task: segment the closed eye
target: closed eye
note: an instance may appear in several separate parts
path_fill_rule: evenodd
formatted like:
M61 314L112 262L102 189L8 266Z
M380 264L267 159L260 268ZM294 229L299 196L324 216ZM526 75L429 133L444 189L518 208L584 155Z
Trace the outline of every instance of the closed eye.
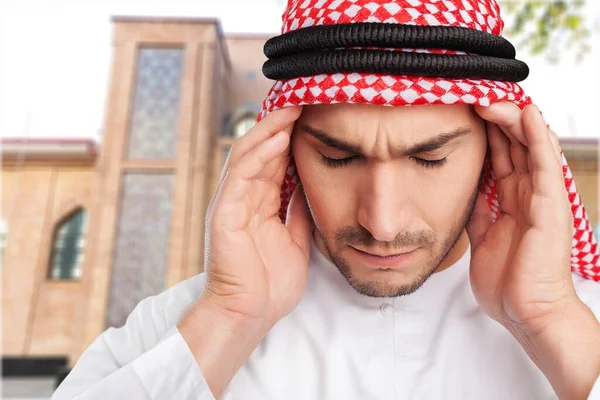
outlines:
M427 168L432 168L439 167L443 166L446 162L447 161L446 157L439 159L432 160L416 157L411 157L416 163Z
M346 166L359 158L361 156L357 155L343 158L331 158L321 154L322 159L324 163L328 166L333 168ZM412 156L411 159L419 165L428 168L442 167L447 161L446 157L439 159L432 160Z
M351 157L339 158L339 159L327 157L325 155L321 154L322 159L325 164L330 167L336 168L337 167L342 167L348 165L359 157L358 155L350 156Z

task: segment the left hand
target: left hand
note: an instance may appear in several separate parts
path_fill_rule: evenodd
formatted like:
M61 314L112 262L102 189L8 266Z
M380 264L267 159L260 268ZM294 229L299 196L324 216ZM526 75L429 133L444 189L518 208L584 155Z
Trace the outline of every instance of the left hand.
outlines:
M573 227L573 219L562 172L561 154L557 136L548 129L537 107L531 105L522 110L511 102L500 102L487 107L476 107L477 113L486 121L492 166L495 173L501 215L492 223L490 211L484 197L480 194L472 219L467 228L472 250L470 273L473 290L477 300L487 314L508 328L520 327L531 333L540 332L577 299L571 277L570 262Z

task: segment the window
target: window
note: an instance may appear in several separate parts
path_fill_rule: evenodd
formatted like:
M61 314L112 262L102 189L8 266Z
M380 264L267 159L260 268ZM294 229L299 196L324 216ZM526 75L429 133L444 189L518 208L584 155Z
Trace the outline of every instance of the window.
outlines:
M60 222L53 236L53 243L49 274L49 278L57 280L62 279L77 279L81 277L81 273L85 246L85 236L87 225L87 213L82 209L78 209L70 214Z
M129 136L128 159L142 159L146 160L171 159L175 158L175 151L176 139L179 127L180 108L184 53L182 48L139 48L137 70Z
M237 120L233 128L233 134L236 139L242 136L246 133L255 125L256 121L256 116L250 115L245 115L245 116Z

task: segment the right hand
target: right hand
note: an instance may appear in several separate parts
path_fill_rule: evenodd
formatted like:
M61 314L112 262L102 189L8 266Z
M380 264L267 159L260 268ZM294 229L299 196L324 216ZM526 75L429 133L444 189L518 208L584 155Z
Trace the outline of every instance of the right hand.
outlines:
M208 209L206 219L206 257L205 261L207 280L204 296L230 316L247 320L259 320L272 325L293 310L302 296L306 286L311 230L311 224L304 196L299 186L293 195L288 211L287 223L283 224L278 215L280 204L280 190L289 161L289 142L294 123L301 113L301 106L273 111L233 144L215 195Z

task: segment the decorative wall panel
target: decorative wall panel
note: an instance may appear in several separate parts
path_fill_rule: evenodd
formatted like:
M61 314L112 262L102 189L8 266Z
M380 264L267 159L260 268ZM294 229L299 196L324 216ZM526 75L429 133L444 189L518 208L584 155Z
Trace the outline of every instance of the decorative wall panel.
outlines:
M115 250L111 275L111 284L107 322L108 326L122 326L133 309L144 298L162 292L166 285L166 272L168 257L170 222L172 211L173 176L166 174L125 174L123 178L123 188L116 237Z
M183 49L140 48L138 56L137 72L130 127L127 159L151 160L156 159L173 159L175 155L175 148L180 111L182 70L183 66Z

